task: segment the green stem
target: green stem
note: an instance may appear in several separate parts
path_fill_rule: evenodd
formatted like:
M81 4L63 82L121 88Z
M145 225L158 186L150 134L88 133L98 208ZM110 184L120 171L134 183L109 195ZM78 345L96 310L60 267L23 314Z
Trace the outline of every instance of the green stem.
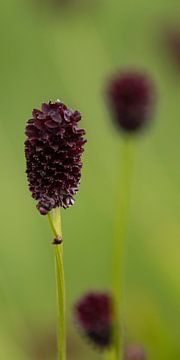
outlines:
M115 349L113 348L109 348L111 349L105 350L104 355L104 360L114 360L115 358Z
M63 245L61 244L54 244L55 250L56 273L57 296L58 302L58 310L59 314L58 319L58 360L65 360L66 358L66 347L65 324L65 285L64 278L63 255ZM49 213L48 214L48 218L54 235L56 239L61 238L62 238L61 219L60 213L60 209L59 208L55 208Z
M65 345L66 347L65 340L65 293L64 288L65 290L64 281L63 258L63 251L62 246L56 245L55 244L55 248L56 268L57 288L58 299L59 317L59 322L58 320L59 326L58 336L59 352L59 360L65 360L66 357L65 352Z
M117 197L116 202L118 206L115 221L115 228L113 246L113 266L112 271L113 279L112 278L113 289L112 287L114 303L113 309L114 313L114 348L115 346L114 360L123 360L123 343L120 324L121 324L120 318L122 318L122 276L122 268L124 252L124 246L127 228L128 221L129 205L131 185L132 178L133 172L133 163L134 153L133 140L129 137L124 139L123 145L122 164L120 168L120 180L121 180L118 184Z

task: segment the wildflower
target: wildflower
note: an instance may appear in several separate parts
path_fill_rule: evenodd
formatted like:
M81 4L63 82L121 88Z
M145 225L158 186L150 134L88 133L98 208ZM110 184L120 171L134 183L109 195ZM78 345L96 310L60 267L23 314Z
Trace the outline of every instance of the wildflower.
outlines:
M32 113L32 118L28 120L25 133L27 137L25 142L26 170L29 186L33 198L38 201L37 207L41 214L46 215L52 208L59 207L67 208L74 204L74 196L78 190L80 184L82 164L81 160L81 156L84 150L83 147L86 141L83 136L86 132L82 129L78 128L77 123L81 120L80 112L72 110L58 100L55 102L43 103L41 110L34 109Z
M107 348L111 345L112 339L112 310L111 299L110 295L106 293L96 292L90 292L80 299L80 301L76 304L75 311L75 316L79 326L83 334L94 344L101 349Z
M107 99L116 122L119 127L126 132L132 132L139 131L150 119L152 113L154 102L154 87L149 77L144 73L132 70L132 71L119 72L112 78L109 84L107 91Z

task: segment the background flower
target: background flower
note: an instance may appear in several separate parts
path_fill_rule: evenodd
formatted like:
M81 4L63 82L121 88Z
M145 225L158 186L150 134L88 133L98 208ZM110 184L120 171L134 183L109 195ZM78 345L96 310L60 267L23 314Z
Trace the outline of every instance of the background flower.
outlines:
M154 86L150 77L141 71L132 70L128 71L124 71L122 70L111 78L107 91L107 100L109 104L112 113L112 117L120 128L129 133L137 131L144 127L151 117L154 106L154 96L155 98Z
M113 324L112 323L112 307L111 298L108 293L95 292L91 292L82 297L79 301L75 307L75 317L80 329L85 335L88 339L98 347L102 349L106 349L111 345L112 337Z

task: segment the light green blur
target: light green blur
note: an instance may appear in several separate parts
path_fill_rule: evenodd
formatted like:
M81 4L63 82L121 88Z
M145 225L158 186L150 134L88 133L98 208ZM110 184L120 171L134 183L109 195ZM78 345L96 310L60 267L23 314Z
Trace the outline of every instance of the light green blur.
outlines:
M133 66L144 69L151 73L158 86L158 103L152 128L138 141L131 211L125 258L124 287L124 329L127 340L143 343L149 352L149 360L176 360L180 358L179 324L180 314L180 190L180 168L179 164L180 142L180 79L161 46L161 30L166 21L174 17L180 9L179 0L98 0L88 1L89 5L81 10L52 10L40 0L22 0L1 0L0 9L0 71L0 183L0 216L1 220L0 233L0 359L13 360L36 360L34 350L42 334L44 345L48 344L48 334L56 332L56 300L52 235L46 218L40 216L27 188L23 147L25 122L31 115L31 109L50 99L61 99L70 106L81 111L83 116L82 126L86 128L88 141L84 158L84 167L80 191L76 197L76 204L70 209L62 212L66 282L68 306L69 339L70 345L68 360L97 360L103 357L97 353L79 336L72 317L73 303L88 289L108 289L110 285L111 244L117 196L116 179L121 163L119 156L121 137L113 126L104 101L104 88L110 74L120 68ZM55 360L55 358L44 355L43 360Z

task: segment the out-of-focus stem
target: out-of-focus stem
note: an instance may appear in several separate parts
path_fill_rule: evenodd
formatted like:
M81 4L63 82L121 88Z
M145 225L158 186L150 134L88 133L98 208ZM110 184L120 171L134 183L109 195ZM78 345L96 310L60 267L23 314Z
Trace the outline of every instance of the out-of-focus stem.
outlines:
M58 306L58 360L65 360L66 358L66 347L65 324L65 283L64 278L63 255L63 245L62 243L60 244L54 244L55 251L56 273L57 294ZM59 238L62 239L62 234L61 221L60 210L59 208L55 208L49 213L48 214L49 221L54 235L57 240Z
M115 349L113 348L111 348L107 350L104 352L104 360L114 360L116 357Z
M119 167L120 173L118 180L117 198L116 201L117 206L115 222L115 227L113 245L113 252L112 277L113 275L112 284L113 300L114 322L114 348L115 346L114 360L123 360L123 342L121 330L121 320L120 322L122 311L122 286L123 288L122 279L122 271L123 265L124 247L128 221L129 205L131 185L133 174L134 146L133 139L129 137L124 138L123 146L122 159L122 166Z

